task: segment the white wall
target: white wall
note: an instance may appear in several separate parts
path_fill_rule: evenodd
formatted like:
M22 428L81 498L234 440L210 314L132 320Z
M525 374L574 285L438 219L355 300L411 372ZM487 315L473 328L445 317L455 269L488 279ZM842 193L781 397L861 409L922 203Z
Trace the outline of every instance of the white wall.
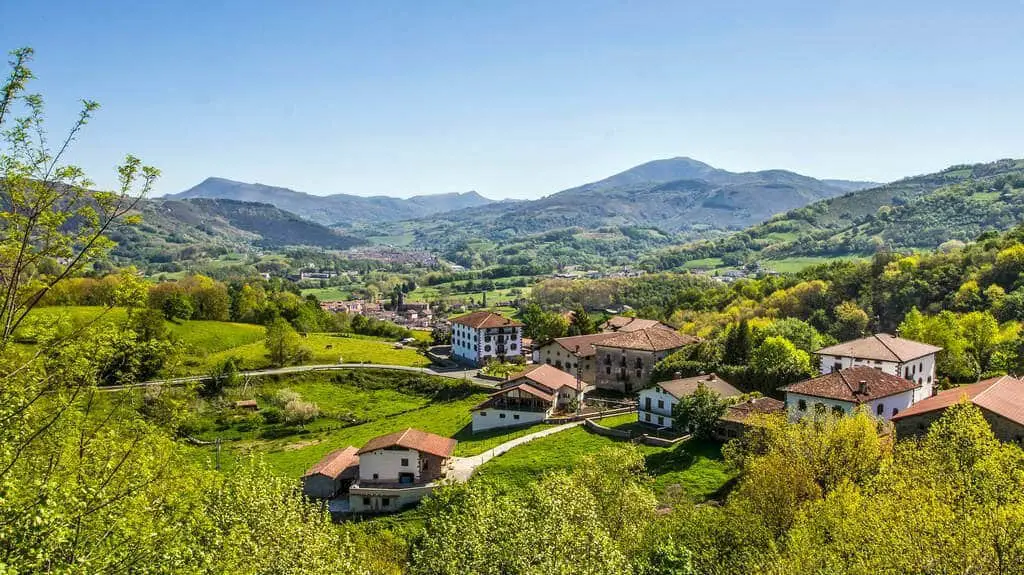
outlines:
M544 412L503 410L493 409L481 409L472 412L472 430L474 433L485 430L498 428L518 426L542 422L549 414Z
M856 404L839 400L814 397L796 393L786 393L786 406L791 420L797 420L805 415L815 413L815 404L820 403L825 406L826 411L830 411L835 406L841 406L846 414L851 414ZM889 420L894 415L893 408L902 411L913 405L915 392L913 389L899 394L873 400L865 404L870 415ZM806 411L799 411L799 405L800 399L806 402ZM882 415L878 416L877 408L882 405Z
M433 486L421 486L398 489L375 488L371 487L365 488L354 486L349 493L349 499L350 511L354 513L369 513L394 512L417 503L432 491ZM384 499L388 499L389 503L386 507L382 504Z
M661 413L645 411L644 412L642 404L638 414L638 420L639 422L653 425L661 427L670 427L674 424L672 418Z
M877 368L886 373L912 380L920 386L914 396L914 403L932 396L936 377L936 354L932 354L904 363L878 361L849 357L840 357L829 355L820 355L820 372L824 374L831 373L834 369L836 363L842 363L841 369L857 366L864 366Z
M678 401L675 397L663 391L659 386L656 385L651 387L643 389L639 395L639 409L648 411L654 414L666 416L671 416L673 407ZM650 409L647 408L647 399L651 399L651 405ZM658 406L661 401L661 407Z
M898 370L898 364L894 362L877 361L843 356L822 355L820 358L820 373L825 374L832 373L836 363L841 363L841 369L846 369L851 367L860 366L871 367L880 369L884 372L893 375L899 375Z
M399 473L413 473L416 480L419 481L420 471L419 452L412 450L387 450L383 449L360 455L359 466L359 480L389 482L398 482ZM408 466L402 466L400 461L408 458ZM372 476L376 473L378 475L376 479Z

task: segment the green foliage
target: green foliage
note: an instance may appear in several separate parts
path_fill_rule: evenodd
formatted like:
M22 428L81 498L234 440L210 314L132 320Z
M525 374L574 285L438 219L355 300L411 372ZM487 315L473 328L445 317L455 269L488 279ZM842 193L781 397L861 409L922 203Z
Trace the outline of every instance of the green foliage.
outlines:
M598 331L597 325L586 311L584 307L580 305L575 307L572 312L572 318L567 331L567 335L573 336L593 334Z
M304 361L311 353L309 349L303 345L302 340L298 334L284 318L277 318L267 325L264 344L267 351L267 356L273 366L283 366Z
M726 364L733 365L744 365L749 361L753 347L752 334L750 326L745 318L737 324L733 326L726 332L724 344L724 352L723 359Z
M727 402L715 392L711 390L703 383L699 383L694 393L683 397L672 407L673 425L677 430L690 433L698 439L705 439L711 437L721 416L726 412Z
M556 338L566 336L570 324L562 315L552 312L545 312L536 304L529 304L522 311L520 317L525 325L524 336L531 338L535 341L535 345L542 345Z
M753 376L757 379L761 392L770 393L779 386L806 378L813 374L809 354L796 348L791 342L782 337L769 337L751 354L750 367Z

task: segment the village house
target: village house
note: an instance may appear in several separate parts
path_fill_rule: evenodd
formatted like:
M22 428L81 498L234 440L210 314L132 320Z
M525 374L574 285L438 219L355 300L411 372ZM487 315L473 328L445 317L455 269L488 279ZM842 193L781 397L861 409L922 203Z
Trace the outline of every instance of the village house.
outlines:
M933 422L939 419L948 407L962 401L967 401L978 407L996 435L1002 441L1020 443L1024 442L1024 381L1010 376L999 376L971 384L943 391L912 406L892 418L898 436L903 437L924 434Z
M397 511L418 502L433 490L437 483L448 475L451 465L451 460L457 441L411 428L372 439L358 451L358 479L349 488L349 511L353 513L376 513Z
M712 374L686 378L677 377L673 380L657 383L639 392L638 422L661 427L673 427L673 408L683 398L696 392L699 386L703 385L723 398L738 397L743 393L713 373Z
M726 441L743 436L749 430L753 424L751 417L755 415L767 415L784 414L787 410L784 402L768 397L757 397L727 407L726 411L719 419L714 432L714 437L721 441Z
M496 428L535 424L543 421L558 411L567 411L582 402L586 393L591 387L567 373L546 364L533 366L520 373L514 375L501 384L501 388L482 403L472 408L472 433Z
M936 355L942 348L884 333L880 333L821 349L816 352L820 362L820 372L826 374L856 366L871 367L915 382L917 386L915 393L914 402L920 401L933 395L934 384L936 375Z
M877 368L865 366L856 366L827 373L817 377L785 386L779 389L785 392L787 409L791 419L796 420L810 414L822 414L829 411L839 414L848 414L861 405L866 406L869 412L879 418L888 420L910 407L919 395L921 385L914 381L894 375Z
M638 331L616 332L615 336L593 344L596 351L596 369L595 384L597 388L630 394L646 387L650 380L651 371L656 363L685 346L700 340L692 336L679 334L675 331L658 327L649 327Z
M452 329L451 359L474 366L481 366L489 360L504 361L523 354L522 333L524 324L489 311L478 311L451 320Z
M345 448L332 451L325 456L302 476L303 493L308 497L322 499L331 499L344 492L357 477L360 459L355 447L350 446Z
M579 376L581 380L589 384L594 384L596 379L596 349L593 345L617 335L613 333L599 333L595 334L557 338L536 349L533 358L535 363L541 363L553 366L574 376Z

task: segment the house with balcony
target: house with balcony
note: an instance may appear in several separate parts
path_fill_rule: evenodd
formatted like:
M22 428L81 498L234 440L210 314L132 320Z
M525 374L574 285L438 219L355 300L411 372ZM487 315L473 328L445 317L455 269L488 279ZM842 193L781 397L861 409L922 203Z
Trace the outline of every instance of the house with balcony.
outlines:
M415 504L432 491L450 473L452 457L457 441L452 439L410 428L405 430L371 439L357 453L359 459L357 479L348 489L348 511L354 513L382 513L393 512Z
M656 363L685 346L700 341L697 337L679 334L675 331L658 327L649 327L635 331L616 332L613 337L594 343L596 354L596 363L595 386L599 389L610 390L628 394L634 393L646 387L650 382L651 371Z
M479 311L452 319L452 359L473 366L482 366L489 360L506 361L523 354L522 332L524 324L492 312Z
M821 415L830 412L840 415L848 414L860 406L865 406L869 413L887 421L915 404L922 385L911 379L897 376L875 367L860 365L839 370L835 370L820 376L788 385L779 389L785 393L785 404L791 420L796 420L809 415Z
M816 353L819 359L820 371L823 375L858 366L870 367L892 375L902 377L916 383L914 402L920 401L934 394L936 373L936 356L943 348L884 333L880 333L820 349Z
M571 375L552 366L542 364L533 366L502 383L500 389L490 395L487 400L471 409L473 433L490 429L529 425L542 422L557 412L571 410L574 405L579 405L592 387Z
M699 386L703 385L723 398L739 397L743 393L718 376L713 374L685 378L677 377L673 380L657 383L639 392L638 419L640 423L649 424L660 428L673 427L673 408L683 398L696 392Z

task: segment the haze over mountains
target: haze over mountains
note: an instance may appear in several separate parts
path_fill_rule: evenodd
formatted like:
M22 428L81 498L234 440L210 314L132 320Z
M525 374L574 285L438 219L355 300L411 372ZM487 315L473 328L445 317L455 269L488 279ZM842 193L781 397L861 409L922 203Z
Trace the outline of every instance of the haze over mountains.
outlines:
M225 199L240 201L266 203L324 225L346 225L404 220L442 212L485 205L494 202L473 191L458 193L416 196L407 199L385 196L366 197L346 194L319 196L280 187L240 182L211 176L194 187L179 193L167 195L164 199L182 200L196 198Z

